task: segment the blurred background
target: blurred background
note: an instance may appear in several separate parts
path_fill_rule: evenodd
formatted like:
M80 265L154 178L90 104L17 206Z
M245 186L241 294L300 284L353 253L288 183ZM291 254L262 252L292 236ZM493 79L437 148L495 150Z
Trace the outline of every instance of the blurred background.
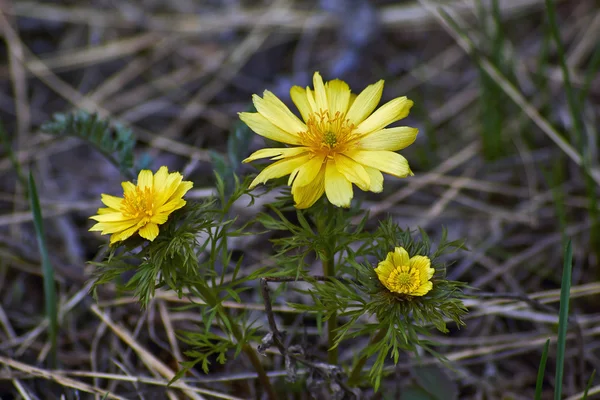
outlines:
M382 102L405 95L416 103L403 124L420 128L416 144L402 151L416 176L404 180L387 176L383 194L356 194L363 208L371 210L372 224L389 214L402 226L425 228L435 240L446 226L451 239L464 238L470 250L450 258L449 278L464 281L493 299L471 299L467 327L436 338L455 369L443 371L444 390L432 399L533 399L541 351L547 338L556 336L564 246L568 238L573 239L572 314L577 321L566 347L564 394L576 400L600 362L600 263L598 136L600 112L600 3L596 0L369 1L365 0L275 1L130 0L52 1L0 0L0 137L0 398L43 398L48 379L29 379L42 373L48 349L40 263L32 220L21 176L30 169L36 178L58 290L60 317L59 359L66 374L53 376L69 398L107 389L126 398L187 398L183 391L167 392L163 384L133 383L100 372L128 376L163 376L158 364L146 361L152 353L174 372L185 357L173 333L196 318L184 310L173 310L177 297L165 292L144 313L129 295L105 287L97 303L88 294L92 267L86 264L108 239L88 231L102 192L120 195L120 172L84 141L40 133L40 126L56 113L86 110L130 127L138 138L137 154L152 170L164 165L179 170L196 185L189 198L203 198L214 191L212 152L225 154L239 127L237 113L251 108L251 95L269 89L290 106L289 87L311 85L313 71L320 71L325 80L344 79L356 93L380 79L386 79ZM436 372L418 372L408 357L382 385L388 398L401 398L403 387L418 387ZM270 258L271 246L266 235L236 244L249 266ZM542 398L553 397L555 345L551 343ZM526 295L549 308L533 307L522 301L492 298L506 292ZM227 386L198 373L190 378L209 379L197 385L228 393ZM263 138L253 134L242 154L262 147ZM235 166L239 174L256 173L254 166ZM260 201L251 209L238 211L251 215L263 209ZM218 366L216 373L228 375L227 367ZM600 393L597 378L590 393Z

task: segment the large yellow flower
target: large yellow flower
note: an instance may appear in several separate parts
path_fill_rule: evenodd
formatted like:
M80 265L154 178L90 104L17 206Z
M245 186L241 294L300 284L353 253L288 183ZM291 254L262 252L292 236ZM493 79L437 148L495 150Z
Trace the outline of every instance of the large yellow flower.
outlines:
M417 255L410 258L406 250L401 247L396 247L394 252L389 252L385 260L381 261L375 270L381 283L391 292L413 296L423 296L433 288L433 284L430 280L433 276L435 271L430 265L430 259L425 256Z
M136 185L130 182L123 182L124 198L102 194L102 202L108 207L98 209L98 215L89 217L97 222L89 231L99 231L103 234L111 234L110 244L127 239L139 230L139 236L152 241L159 235L158 225L165 223L172 212L183 207L187 203L182 198L186 192L192 188L193 183L189 181L182 181L182 175L177 172L169 173L167 166L163 166L154 174L149 170L140 171Z
M240 117L253 131L262 136L295 147L262 149L252 154L244 162L265 158L277 161L263 170L251 184L250 188L269 180L290 174L289 181L297 208L308 208L325 193L330 202L336 206L349 207L353 194L352 183L365 191L379 192L383 191L383 172L398 177L413 175L406 159L395 151L402 149L413 143L418 132L416 128L402 126L384 129L390 124L407 116L414 102L404 97L395 98L373 112L380 101L384 84L382 80L365 88L360 94L354 96L346 83L338 79L324 83L317 71L313 78L314 89L293 86L290 91L292 100L299 110L304 122L294 115L281 100L269 91L265 91L262 98L257 95L252 96L257 113L240 113Z

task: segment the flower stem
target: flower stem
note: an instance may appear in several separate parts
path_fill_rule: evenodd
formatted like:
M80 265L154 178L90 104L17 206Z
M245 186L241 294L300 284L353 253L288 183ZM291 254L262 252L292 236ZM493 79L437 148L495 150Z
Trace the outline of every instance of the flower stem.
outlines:
M219 309L217 315L219 315L228 322L226 325L230 326L232 334L239 343L245 340L242 330L226 309L219 303L211 288L205 285L198 285L196 288L204 295L206 303L211 306ZM258 375L258 378L261 383L264 390L267 394L268 400L277 400L277 395L272 385L268 376L265 371L256 351L252 346L247 343L243 343L242 348Z
M360 382L361 373L364 366L368 358L367 355L363 355L356 364L353 368L350 374L348 381L348 385L351 387L356 387ZM380 341L384 338L387 332L387 329L382 328L369 340L369 346Z
M327 324L328 336L328 363L332 365L337 365L338 361L338 350L337 345L334 349L335 336L338 325L337 317L337 313L333 313L330 317ZM325 277L335 277L334 261L333 254L328 253L322 261L323 267L323 273Z

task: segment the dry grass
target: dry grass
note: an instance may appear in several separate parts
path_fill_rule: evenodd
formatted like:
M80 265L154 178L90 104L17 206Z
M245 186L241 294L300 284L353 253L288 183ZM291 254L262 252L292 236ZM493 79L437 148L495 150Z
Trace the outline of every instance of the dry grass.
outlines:
M195 317L174 294L162 291L143 313L133 299L109 286L101 289L98 303L89 296L91 266L86 266L104 239L89 232L88 216L96 212L100 192L114 192L121 180L114 168L80 141L59 139L39 133L38 127L55 112L83 109L131 125L141 142L138 151L153 156L153 168L164 164L182 171L197 184L190 197L204 197L214 190L208 150L223 151L237 112L248 109L251 94L268 88L284 99L291 84L307 85L314 69L328 78L341 77L356 89L382 78L386 79L385 99L407 94L416 104L408 123L421 129L417 144L405 153L416 175L406 181L389 178L383 195L364 197L363 207L370 209L373 221L388 214L403 225L424 227L435 239L446 225L452 238L465 238L470 252L456 255L449 275L495 297L470 299L466 329L436 338L455 369L447 372L458 384L461 399L532 399L541 351L546 338L556 339L563 236L568 235L575 245L571 310L580 328L569 331L564 392L571 399L581 398L582 385L600 365L600 266L591 236L590 205L600 183L596 131L600 115L600 80L595 76L580 110L586 130L584 154L578 145L564 94L564 79L545 30L546 11L543 0L501 0L503 67L494 61L489 10L482 17L470 1L458 2L442 13L431 0L369 3L361 0L236 2L177 0L58 2L0 0L0 29L3 39L0 55L0 116L19 164L36 174L59 292L59 371L43 368L49 349L39 257L27 201L5 148L0 155L0 398L44 399L63 393L64 398L123 398L155 399L249 398L238 383L255 377L244 361L224 368L217 364L209 376L193 370L185 379L166 387L186 349L175 334L180 329L195 329ZM583 89L600 34L600 12L595 0L559 1L558 16L574 89ZM250 270L269 260L268 234L234 243ZM320 344L318 356L323 358L326 341L281 299L275 309L300 340L304 331ZM481 100L487 90L494 90L500 101L498 131L484 131L483 118L492 118L494 111ZM416 361L407 355L394 372L401 388L413 379L411 372ZM484 143L500 131L502 149L492 157L484 157ZM544 398L552 398L554 355L551 350L545 381ZM260 311L263 307L257 290L254 303L227 303L230 308ZM269 368L273 377L286 376L281 360L273 355ZM504 296L505 292L528 296L535 304ZM584 157L594 189L585 188ZM352 345L341 348L340 359L352 358ZM383 382L386 392L399 393L393 380ZM254 209L239 209L240 214L253 215L263 206L259 201ZM482 71L487 72L495 88L481 81ZM447 21L448 14L458 23L459 29ZM591 392L600 393L597 381Z

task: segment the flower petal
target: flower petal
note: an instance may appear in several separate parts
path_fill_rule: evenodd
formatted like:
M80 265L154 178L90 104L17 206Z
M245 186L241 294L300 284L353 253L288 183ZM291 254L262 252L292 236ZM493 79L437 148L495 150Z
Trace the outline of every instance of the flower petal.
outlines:
M183 177L180 173L176 172L167 175L166 177L160 176L159 175L157 180L158 172L155 176L154 181L155 188L154 189L154 194L155 198L153 203L155 208L159 207L166 203L173 195L179 187L182 181Z
M365 120L358 125L355 131L358 134L364 134L378 131L390 124L407 116L414 101L408 100L406 96L404 96L392 100L386 103L372 114Z
M350 150L344 154L363 165L374 168L394 176L403 178L413 174L409 167L407 160L399 154L389 151L354 150Z
M260 172L258 176L252 181L249 187L251 189L260 183L264 183L271 179L278 178L289 174L302 165L309 161L310 157L308 154L303 154L298 156L284 159L276 162L268 166Z
M177 188L169 198L167 201L168 202L174 199L181 199L193 186L193 182L189 181L183 181L181 182L180 182Z
M298 167L297 170L292 173L292 175L295 175L293 182L293 186L299 187L300 186L305 186L312 182L319 173L323 165L326 155L316 155L311 158L303 165Z
M418 133L418 129L410 127L404 126L402 127L397 127L380 130L366 135L361 138L358 144L358 147L365 150L378 150L397 151L407 147L414 142Z
M137 225L130 228L129 229L119 232L115 233L111 235L110 242L111 245L119 241L121 241L125 240L134 234L139 229Z
M338 171L349 181L357 185L360 189L365 191L369 189L370 183L370 179L369 175L365 170L363 166L352 159L342 154L335 154L334 157L335 165Z
M328 159L325 172L325 192L328 199L331 203L339 207L349 208L353 195L352 183L341 173L340 173L336 167L335 161Z
M113 212L109 213L104 213L89 217L92 219L98 222L116 222L125 221L129 218L125 218L121 212Z
M394 265L398 267L401 266L409 266L409 256L407 251L402 247L396 247L393 253L393 261Z
M158 171L154 174L153 179L153 187L155 191L155 192L159 192L164 191L167 181L168 178L170 174L168 172L168 168L165 166L161 166Z
M428 282L423 283L420 287L411 293L410 294L410 295L415 296L422 296L426 294L430 291L431 291L433 287L433 283L430 281L426 281Z
M109 234L123 231L137 225L138 220L123 220L125 221L103 222L99 222L92 226L88 231L101 231L102 234Z
M384 179L382 173L378 169L366 166L364 168L370 179L370 184L368 190L375 193L379 193L383 191L383 181Z
M147 223L146 225L139 230L139 235L144 238L149 240L152 241L157 237L159 233L159 229L157 225L153 223Z
M378 266L375 270L379 278L382 283L386 281L391 273L395 268L395 267L392 262L391 262L386 258L387 259L380 262L379 262Z
M258 159L265 158L271 158L271 160L277 160L290 157L296 156L307 152L309 148L303 147L295 147L291 148L267 148L256 151L243 161L245 163L253 161Z
M328 108L327 93L324 85L323 80L319 72L315 72L313 76L313 83L315 95L316 105L318 111L326 111Z
M414 255L409 261L411 268L418 270L421 283L428 281L432 277L435 270L431 267L431 263L429 257L418 255Z
M161 214L166 213L167 215L178 209L182 208L186 203L186 201L180 198L174 198L163 205L156 209L155 213L157 214Z
M356 126L365 120L375 109L380 101L385 81L381 80L376 83L368 86L355 98L350 107L347 114L347 118Z
M348 105L350 97L351 91L348 84L338 79L330 81L326 84L327 97L330 117L334 117L338 112L340 116L345 115L348 109Z
M293 134L306 131L306 125L296 117L282 101L269 91L264 91L262 99L257 95L253 95L253 102L257 111L273 124L285 131L293 135Z
M119 211L121 207L122 203L124 199L106 194L101 194L101 201L107 206L114 211Z
M298 109L304 121L308 121L309 115L315 111L311 106L308 100L306 91L304 88L297 86L293 86L290 90L290 96L293 102Z
M299 137L296 134L283 129L275 125L264 116L258 113L243 112L238 114L242 121L248 125L252 131L266 138L279 142L289 144L301 144Z
M321 169L316 177L306 186L292 186L292 194L294 198L296 208L301 209L305 209L311 206L324 194L325 163L323 163Z
M136 187L132 182L128 181L124 182L123 181L121 185L123 189L125 195L132 192L135 192L136 188Z
M141 188L147 188L145 187L152 189L153 187L153 175L152 171L148 170L141 170L138 175L138 177L137 186Z

